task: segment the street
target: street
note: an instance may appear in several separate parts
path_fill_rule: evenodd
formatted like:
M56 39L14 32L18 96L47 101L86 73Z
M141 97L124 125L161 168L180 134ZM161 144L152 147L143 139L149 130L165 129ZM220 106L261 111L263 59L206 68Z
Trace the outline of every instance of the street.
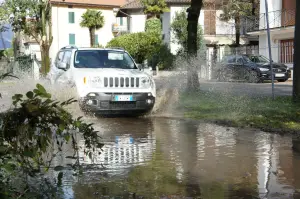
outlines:
M70 177L64 182L65 192L64 198L93 198L95 190L99 190L106 189L105 196L120 196L120 192L126 195L136 191L141 197L154 198L156 193L165 193L182 198L195 198L203 194L202 189L212 187L215 193L223 192L229 194L229 198L253 194L258 198L262 198L269 194L269 198L289 198L294 191L300 188L299 175L292 170L300 167L300 155L292 151L293 138L289 136L280 137L274 134L265 133L258 130L231 128L195 121L186 120L182 118L178 119L165 118L157 115L137 118L101 118L86 116L82 119L89 123L94 123L94 128L99 132L104 144L103 152L93 161L81 151L79 151L81 164L87 166L80 184L67 170L65 175ZM207 91L211 90L236 94L259 96L271 96L271 83L257 84L212 82L201 81L201 89ZM0 84L2 96L1 103L6 109L11 103L10 97L16 93L25 93L34 87L37 82L29 80L16 82L12 84L4 83ZM172 87L181 89L184 85L184 76L169 76L156 78L158 94L157 99L162 98L162 91ZM74 90L63 86L55 86L45 85L46 89L52 94L54 99L62 101L76 96ZM239 194L239 190L223 189L214 187L229 187L238 182L242 183L248 181L253 185L250 189ZM290 95L292 87L289 83L275 83L276 95ZM83 115L76 103L67 108L75 117ZM69 164L71 160L60 156L55 162ZM87 189L83 181L93 184L94 189ZM79 136L79 143L83 146L84 140ZM59 171L52 171L53 175L57 175ZM157 181L157 179L169 179L165 181ZM175 96L171 95L166 98L170 99ZM172 186L171 191L166 188ZM276 190L270 189L277 186ZM292 172L295 175L287 175ZM289 154L287 159L285 154Z
M208 91L225 92L229 94L238 95L259 96L272 96L272 85L270 82L260 83L254 83L232 82L219 82L211 80L211 81L204 80L200 80L200 89L204 91ZM174 73L162 71L159 77L156 77L157 88L174 88L178 87L183 88L185 85L185 79L186 73ZM292 96L292 83L293 82L289 81L282 83L275 81L274 86L274 90L275 96Z

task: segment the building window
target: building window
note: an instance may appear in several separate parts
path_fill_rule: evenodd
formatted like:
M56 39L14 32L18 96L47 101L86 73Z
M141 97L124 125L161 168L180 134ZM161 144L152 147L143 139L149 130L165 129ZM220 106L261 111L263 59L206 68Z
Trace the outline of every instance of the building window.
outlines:
M205 10L204 13L204 34L207 35L215 35L216 33L216 10Z
M123 26L123 17L120 17L120 26Z
M69 34L69 45L75 45L75 34Z
M293 63L294 55L294 39L290 39L286 40L281 40L280 43L280 62L283 63Z
M95 36L94 40L95 38L94 45L98 45L99 41L98 43L98 36L99 35L95 34Z
M75 13L73 12L69 12L69 23L75 23Z

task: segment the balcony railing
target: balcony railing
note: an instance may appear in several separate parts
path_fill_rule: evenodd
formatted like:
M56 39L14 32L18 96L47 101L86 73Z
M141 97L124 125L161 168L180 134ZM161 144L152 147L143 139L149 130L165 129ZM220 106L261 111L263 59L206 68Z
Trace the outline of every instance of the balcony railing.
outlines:
M269 17L269 25L270 29L275 28L283 28L293 26L295 25L295 16L296 10L280 10L276 11L273 11L268 13ZM267 28L266 17L266 13L262 13L259 17L247 17L243 19L244 27L246 27L246 31L249 32L257 31L262 30L266 30Z
M128 32L128 27L123 25L124 26L122 26L118 24L114 24L116 23L112 24L112 32L118 32L116 33L123 32Z
M228 36L235 35L236 33L236 29L234 24L227 24L223 25L201 25L202 31L204 35L209 36L209 35L214 36L218 35L221 36ZM245 27L241 26L240 29L240 33L241 35L245 35L246 34L245 29Z

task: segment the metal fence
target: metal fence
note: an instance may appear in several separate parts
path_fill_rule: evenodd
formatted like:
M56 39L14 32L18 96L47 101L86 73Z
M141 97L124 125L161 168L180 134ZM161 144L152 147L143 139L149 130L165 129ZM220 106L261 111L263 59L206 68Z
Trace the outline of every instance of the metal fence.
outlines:
M4 58L1 60L0 61L0 74L9 73L11 73L16 76L20 78L27 78L38 79L39 77L39 67L40 69L39 63L36 59L36 58L30 55L21 55L21 56L14 58L9 58L11 59Z
M212 47L208 47L206 51L206 61L205 59L206 64L201 64L200 75L201 79L215 79L214 71L218 68L219 64L225 56L231 55L250 54L257 55L261 55L268 59L269 59L268 46L262 47L257 46L259 45L248 45L246 46L236 47L222 46ZM292 70L293 66L294 52L294 45L293 40L285 40L283 41L279 41L271 46L272 57L273 61L284 64Z
M285 10L281 10L273 11L268 13L269 17L269 24L270 28L276 28L283 27L281 28L292 26L296 25L295 24L295 15L296 11L295 9L289 10L283 9ZM251 32L261 30L266 30L267 28L266 17L266 13L262 13L257 17L247 17L243 18L243 27L245 27L247 32Z

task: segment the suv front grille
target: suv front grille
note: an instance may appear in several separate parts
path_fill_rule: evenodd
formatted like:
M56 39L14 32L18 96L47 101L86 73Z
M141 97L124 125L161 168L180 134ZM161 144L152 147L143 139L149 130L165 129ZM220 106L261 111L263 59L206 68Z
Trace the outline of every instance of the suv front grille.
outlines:
M125 102L127 101L123 102L115 102L111 101L110 104L110 108L113 109L124 109L122 108L127 109L132 109L136 108L136 102Z
M136 77L138 78L130 77L132 78L126 77L105 77L104 80L104 87L116 88L120 87L121 89L122 87L139 88L140 80L140 78Z

